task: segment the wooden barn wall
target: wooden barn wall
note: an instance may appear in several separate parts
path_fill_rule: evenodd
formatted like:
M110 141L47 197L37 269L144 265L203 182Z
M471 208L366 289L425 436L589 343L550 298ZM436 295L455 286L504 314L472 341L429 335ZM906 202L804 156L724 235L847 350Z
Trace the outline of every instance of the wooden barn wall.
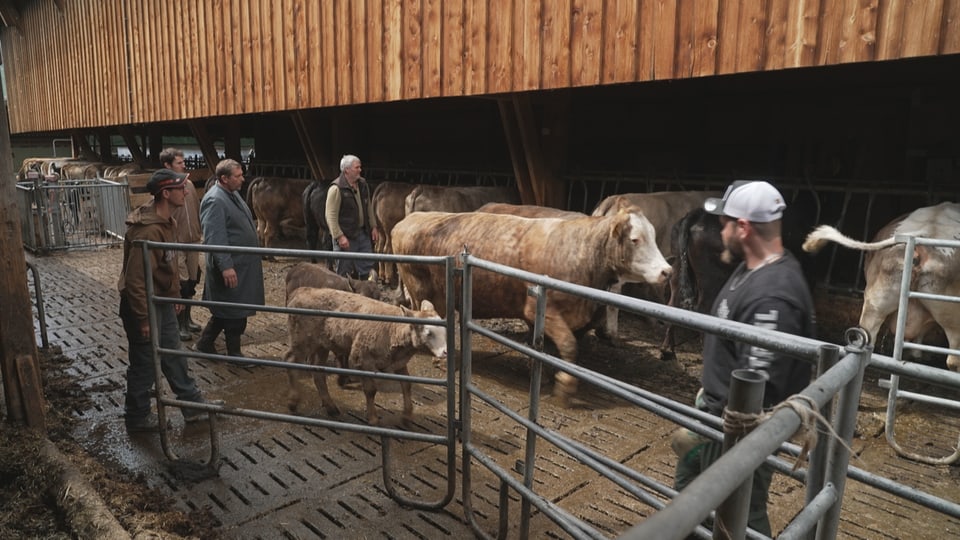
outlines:
M679 2L656 0L288 0L63 0L38 0L24 5L20 27L3 29L2 44L9 94L11 132L20 133L158 122L170 120L454 96L464 96L674 79L960 53L960 0L903 1L899 0L694 0Z

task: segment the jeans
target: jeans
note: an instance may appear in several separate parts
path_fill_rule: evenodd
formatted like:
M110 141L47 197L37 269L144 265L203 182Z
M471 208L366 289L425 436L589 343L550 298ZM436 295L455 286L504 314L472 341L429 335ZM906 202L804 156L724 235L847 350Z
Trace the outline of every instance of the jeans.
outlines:
M358 279L367 279L373 267L374 261L370 260L353 260L337 259L335 267L337 274L344 276L354 276ZM373 253L373 248L371 238L365 231L361 231L354 237L347 236L350 246L348 251L355 253ZM333 251L343 251L335 241L333 245Z
M140 323L131 311L126 296L121 294L120 315L128 341L128 349L127 388L125 400L125 412L127 418L142 418L149 415L154 386L156 382L150 337L144 338L140 332ZM178 399L185 401L202 402L201 394L189 372L187 359L180 355L163 354L161 358L161 370L171 389ZM162 348L180 349L179 329L174 305L170 304L156 305L160 335L159 343Z

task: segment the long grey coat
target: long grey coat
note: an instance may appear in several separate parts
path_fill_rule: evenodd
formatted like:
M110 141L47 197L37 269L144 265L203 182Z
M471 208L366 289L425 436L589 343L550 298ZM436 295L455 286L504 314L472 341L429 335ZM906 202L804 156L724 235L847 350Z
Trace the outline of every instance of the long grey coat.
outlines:
M235 254L210 252L206 256L206 271L203 300L264 305L264 284L261 257L255 254ZM202 197L200 212L204 244L212 246L230 246L259 247L256 227L249 209L240 196L216 184ZM210 307L212 315L219 318L235 319L248 317L255 314L255 310L240 308ZM238 286L232 289L226 287L222 275L223 270L234 268L238 276Z

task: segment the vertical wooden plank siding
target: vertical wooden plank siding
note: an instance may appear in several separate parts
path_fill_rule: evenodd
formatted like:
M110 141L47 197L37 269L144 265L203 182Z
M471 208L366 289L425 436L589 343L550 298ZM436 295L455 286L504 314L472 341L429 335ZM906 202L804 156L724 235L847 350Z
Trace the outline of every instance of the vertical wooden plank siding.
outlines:
M735 71L739 72L746 71L757 71L763 68L764 38L766 23L766 0L745 0L740 3L736 59L737 58Z
M557 9L542 9L543 31L543 42L541 88L561 88L571 86L570 55L572 0L553 0L550 4Z
M960 0L948 0L944 10L943 23L943 29L941 35L941 42L936 54L947 54L960 50Z
M465 93L464 76L464 46L465 38L464 5L463 0L447 0L442 3L441 55L441 71L442 75L441 88L441 95L448 96L457 96Z
M604 34L604 0L573 0L572 9L570 36L570 56L571 86L584 86L600 84L601 79L600 75L602 68L602 57L601 53Z
M670 43L677 44L680 37L677 28L678 13L676 3L663 0L659 0L654 7L653 17L655 30L652 43L654 66L654 79L661 80L674 78L678 52L676 46L664 47L660 44Z
M441 38L442 34L441 19L442 0L423 0L421 16L422 16L421 37L422 55L422 90L421 97L437 97L442 95L441 86L441 60L443 43Z
M488 15L487 40L487 85L483 93L496 93L507 92L513 89L512 70L513 62L512 39L511 30L515 24L514 17L513 2L509 0L489 0L487 3L489 7Z
M307 37L306 48L304 55L306 65L309 70L309 92L302 107L310 107L315 106L323 102L323 83L324 75L322 67L323 46L320 33L321 21L320 7L318 2L305 1L307 27L303 29ZM260 50L256 47L255 51Z
M465 46L464 58L465 72L465 94L484 94L487 88L486 79L487 71L486 66L487 44L486 40L488 23L487 16L487 0L465 0L465 35L468 36Z
M288 15L287 9L287 0L281 1L274 1L271 6L272 14L271 23L273 44L269 59L272 65L272 77L271 86L273 90L271 106L269 110L281 110L286 109L287 88L286 71L288 66L286 54L287 34L285 34L285 19ZM243 84L240 80L234 84Z
M541 61L544 53L542 42L543 21L541 11L542 5L540 0L517 1L514 5L514 27L518 29L513 34L512 47L515 57L510 66L511 78L513 82L512 87L519 91L541 88ZM554 0L554 7L560 4L560 0Z
M401 100L404 86L404 61L402 47L403 28L402 17L403 12L401 0L384 0L383 22L384 46L384 100Z
M788 3L775 1L767 3L767 19L765 31L765 52L763 56L762 70L775 70L784 68L786 44Z
M415 99L422 96L422 55L423 51L422 42L421 13L421 0L404 0L402 12L402 37L401 44L402 56L403 90L402 99Z
M697 4L700 8L694 15L694 25L693 30L695 34L693 63L691 76L699 77L713 74L717 72L718 17L719 7L719 0L698 0Z
M350 3L351 10L349 15L350 19L349 31L345 37L349 40L350 48L350 74L352 82L352 102L357 103L367 102L368 98L366 73L368 68L366 48L366 35L368 31L365 1L356 0Z
M372 102L380 102L385 100L383 78L383 31L374 31L374 29L383 29L383 9L382 0L367 0L367 27L372 29L366 32L367 95L367 99Z
M347 2L333 2L334 6L333 13L333 29L331 33L333 40L333 67L338 75L335 88L334 103L339 104L351 104L350 52L350 41L349 31L350 27L349 6Z
M39 0L23 4L20 28L1 29L12 133L58 131L171 120L445 96L496 94L558 88L682 78L960 53L960 0L578 0L212 0L192 3L181 0L70 1ZM59 28L88 29L80 32L50 32L51 21Z

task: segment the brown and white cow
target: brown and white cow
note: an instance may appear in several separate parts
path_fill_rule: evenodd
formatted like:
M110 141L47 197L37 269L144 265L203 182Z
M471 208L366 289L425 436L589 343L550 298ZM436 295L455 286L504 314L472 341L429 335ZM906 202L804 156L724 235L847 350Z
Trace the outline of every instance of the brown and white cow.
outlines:
M378 184L375 188L372 195L372 203L377 225L380 231L375 249L377 253L393 254L391 237L393 228L405 215L405 198L416 188L414 184L403 182L386 181ZM385 283L392 286L396 284L396 265L392 262L380 261L380 275Z
M580 212L572 211L567 211L548 207L533 205L521 205L505 203L493 202L482 206L476 211L488 213L511 215L529 218L550 218L571 219L584 217L587 215Z
M619 279L663 284L668 279L671 269L656 247L652 225L641 215L626 213L603 217L584 216L578 219L543 218L539 219L476 212L464 213L417 212L409 215L394 227L393 245L395 253L405 255L448 256L460 253L465 246L474 256L523 270L598 289L606 289ZM536 299L527 294L527 283L485 270L474 274L473 318L521 318L532 324L535 316ZM573 332L590 325L596 304L581 297L550 290L547 294L545 333L557 347L560 357L575 364L577 356L577 342ZM442 314L445 303L445 271L441 266L404 263L398 265L401 280L413 304L425 300L432 302ZM555 393L564 403L576 392L577 380L572 376L560 371L556 376Z
M290 314L288 320L290 346L285 356L286 361L319 365L326 364L330 351L338 358L346 358L349 369L408 375L408 362L418 350L444 359L447 353L446 331L443 326L352 319L295 314ZM430 302L422 302L420 310L415 311L381 302L353 293L328 289L302 287L294 290L287 307L379 315L412 317L441 321ZM364 376L362 385L366 400L367 423L375 425L380 422L375 406L376 384L373 379ZM329 415L338 416L340 411L329 394L325 373L316 372L313 378L324 408ZM288 370L290 388L288 406L291 412L296 412L301 400L301 387L297 370ZM401 384L403 399L403 423L408 426L412 419L411 383L404 380Z
M288 302L294 291L301 287L324 288L352 292L380 301L380 289L374 281L356 279L339 275L320 264L304 262L291 267L287 272L285 276L286 301Z
M849 248L866 251L864 269L866 284L859 324L875 341L882 326L889 321L891 330L895 330L894 314L898 311L899 295L904 255L904 244L895 242L895 235L911 235L924 238L960 240L960 204L945 202L934 206L921 208L896 219L882 228L871 243L861 242L848 238L831 226L820 226L810 234L803 246L806 251L815 252L831 241ZM914 250L911 283L911 291L960 297L960 249L919 245ZM922 336L926 327L931 324L939 325L943 330L952 349L960 349L960 310L955 303L918 298L908 301L904 339L910 341ZM951 370L960 371L960 355L948 355L946 364Z
M258 237L262 247L273 247L278 236L297 236L304 239L305 227L302 200L302 193L311 181L303 179L272 177L256 177L250 182L246 195L248 205L256 217Z
M722 196L720 192L706 191L662 191L646 193L629 193L610 196L602 200L592 212L593 216L611 215L628 208L633 208L643 214L650 222L655 230L656 244L665 258L670 258L674 255L670 241L672 227L692 210L701 207L707 198ZM606 310L606 318L601 332L610 338L616 338L618 334L618 310L609 306ZM646 287L639 292L629 291L631 295L663 302L665 298L665 287L650 288ZM611 287L611 292L619 293L627 282L620 282Z
M420 185L411 191L405 200L405 216L415 212L473 212L488 202L502 202L514 204L520 204L519 193L515 187L459 186L438 186Z

